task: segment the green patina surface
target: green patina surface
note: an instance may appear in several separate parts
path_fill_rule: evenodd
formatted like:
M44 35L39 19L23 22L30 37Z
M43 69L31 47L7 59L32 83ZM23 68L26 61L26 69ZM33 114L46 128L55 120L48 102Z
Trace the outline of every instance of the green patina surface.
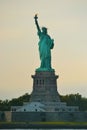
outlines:
M51 66L51 49L53 49L54 45L54 40L52 39L51 38L47 33L47 28L46 27L42 27L42 31L40 28L37 20L38 18L36 14L34 18L35 19L35 23L38 31L39 40L38 44L39 48L39 54L41 63L39 68L35 70L38 71L53 71L52 67Z

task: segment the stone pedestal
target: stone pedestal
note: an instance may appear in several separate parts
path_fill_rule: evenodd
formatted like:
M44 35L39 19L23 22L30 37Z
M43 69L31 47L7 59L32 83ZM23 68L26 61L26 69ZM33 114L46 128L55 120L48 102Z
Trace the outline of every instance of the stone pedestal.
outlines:
M30 101L33 102L39 102L43 103L50 102L60 102L59 93L58 95L57 88L57 80L58 76L54 74L56 73L53 71L49 72L51 71L36 71L35 75L32 75L33 81L33 90L32 92Z
M56 76L54 71L36 71L35 75L32 75L33 81L33 90L31 94L30 102L28 102L21 107L19 106L20 107L16 106L18 107L12 107L12 112L15 108L17 112L33 112L31 111L36 112L71 112L78 111L78 107L74 106L66 106L68 105L64 102L61 102L59 96L57 89L57 80L58 76L57 74Z
M45 121L74 121L72 120L76 121L78 120L79 122L79 115L81 115L81 112L80 114L78 106L67 106L66 102L61 102L59 96L57 89L57 80L58 76L57 75L56 76L54 71L36 71L35 75L32 75L33 81L33 92L32 90L30 101L25 104L22 106L13 106L11 110L12 112L12 121ZM83 117L83 121L87 120L86 119L84 113L82 113L81 120ZM77 113L79 114L76 114Z

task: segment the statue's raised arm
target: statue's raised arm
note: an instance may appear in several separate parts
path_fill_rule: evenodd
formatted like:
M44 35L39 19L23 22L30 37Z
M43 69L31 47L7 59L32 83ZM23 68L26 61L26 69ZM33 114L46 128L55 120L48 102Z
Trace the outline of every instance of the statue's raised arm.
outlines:
M38 19L37 14L36 13L34 17L35 21L35 22L38 32L41 32L38 22L37 18Z

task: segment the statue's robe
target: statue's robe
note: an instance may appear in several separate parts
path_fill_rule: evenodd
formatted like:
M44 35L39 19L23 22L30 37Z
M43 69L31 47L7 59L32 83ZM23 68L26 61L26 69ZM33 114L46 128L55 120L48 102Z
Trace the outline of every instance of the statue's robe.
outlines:
M43 34L43 32L38 32L39 38L40 40L38 44L39 46L39 54L40 56L41 64L40 68L44 68L51 69L51 49L52 49L54 45L53 41L48 34Z

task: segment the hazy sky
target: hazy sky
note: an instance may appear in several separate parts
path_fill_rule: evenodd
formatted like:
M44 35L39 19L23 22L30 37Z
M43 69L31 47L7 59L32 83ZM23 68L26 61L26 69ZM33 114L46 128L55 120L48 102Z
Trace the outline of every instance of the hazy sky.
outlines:
M37 31L34 23L34 19L33 18L35 13L38 13L40 27L45 26L48 28L48 32L51 37L54 38L55 44L54 48L52 51L52 67L55 68L55 72L58 76L59 74L58 85L59 94L64 95L72 93L78 93L82 95L83 96L87 97L87 0L32 0L0 0L0 99L9 99L18 97L26 93L31 93L32 89L33 79L32 81L31 75L35 74L35 69L39 67L40 63L38 51L38 40Z

